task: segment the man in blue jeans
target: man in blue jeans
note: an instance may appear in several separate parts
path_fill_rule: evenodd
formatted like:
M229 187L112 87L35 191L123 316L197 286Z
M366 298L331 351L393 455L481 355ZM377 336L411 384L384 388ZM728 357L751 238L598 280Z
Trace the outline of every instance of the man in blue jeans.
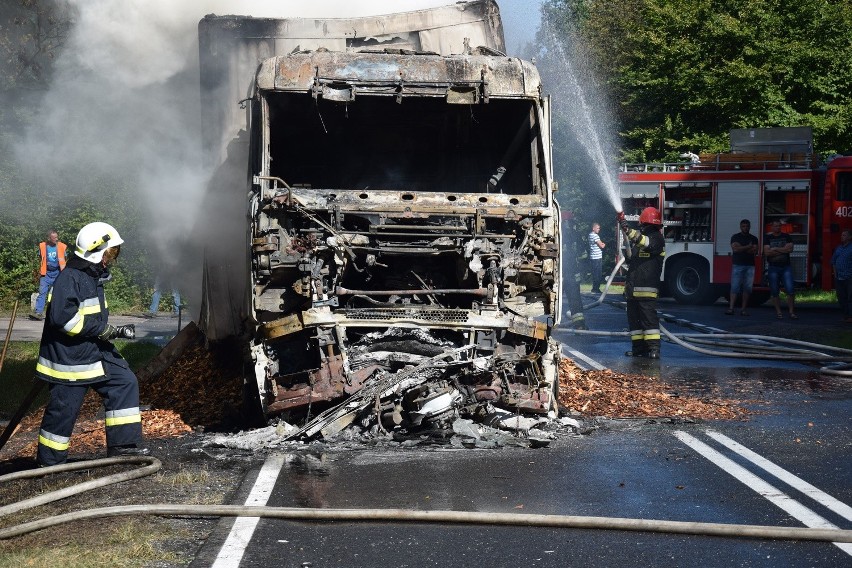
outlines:
M836 282L836 292L843 316L846 323L852 323L852 231L847 229L842 231L840 239L840 244L835 250L832 256L831 261L834 271Z
M58 234L56 230L49 230L46 240L38 244L40 262L39 271L39 289L34 312L30 317L39 320L44 319L46 301L49 291L59 274L66 267L67 246L58 240Z
M794 306L795 295L794 290L794 283L790 258L790 254L793 250L792 236L781 232L781 222L776 220L771 222L771 232L764 237L764 252L768 265L768 277L772 299L777 319L783 319L779 296L779 282L782 278L787 297L787 301L790 319L798 319Z
M148 315L150 317L154 317L158 310L161 298L162 292L167 289L171 290L173 302L173 314L177 315L181 309L181 297L178 288L174 286L170 279L158 277L155 280L154 289Z
M741 293L742 301L740 314L744 316L748 315L747 308L748 299L752 291L755 269L755 258L758 248L758 239L750 233L750 222L747 218L740 221L740 232L733 235L730 242L732 253L732 266L729 309L725 312L728 316L733 314L737 295Z

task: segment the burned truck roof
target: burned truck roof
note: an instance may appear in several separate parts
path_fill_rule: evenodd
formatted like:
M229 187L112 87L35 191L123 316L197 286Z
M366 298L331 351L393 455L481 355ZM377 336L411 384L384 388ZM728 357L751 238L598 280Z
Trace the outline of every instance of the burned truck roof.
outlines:
M313 91L319 96L341 100L351 99L359 93L392 96L401 99L407 96L446 96L449 102L465 103L488 102L489 97L506 98L539 98L541 94L541 83L538 71L531 63L517 58L470 55L441 56L437 54L412 54L387 52L349 53L321 51L300 53L270 58L262 63L257 75L258 89L290 91Z

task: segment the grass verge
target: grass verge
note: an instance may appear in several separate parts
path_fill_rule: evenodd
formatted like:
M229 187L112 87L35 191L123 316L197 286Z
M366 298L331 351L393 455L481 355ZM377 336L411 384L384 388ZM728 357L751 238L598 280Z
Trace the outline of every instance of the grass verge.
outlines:
M52 566L68 568L121 567L132 568L148 566L155 562L168 565L181 562L174 552L160 550L157 543L174 537L173 530L168 524L158 519L132 519L117 522L83 521L77 536L69 534L46 545L43 540L44 534L35 533L6 543L0 543L0 568L10 568ZM21 546L24 539L29 542ZM86 538L78 538L82 533Z

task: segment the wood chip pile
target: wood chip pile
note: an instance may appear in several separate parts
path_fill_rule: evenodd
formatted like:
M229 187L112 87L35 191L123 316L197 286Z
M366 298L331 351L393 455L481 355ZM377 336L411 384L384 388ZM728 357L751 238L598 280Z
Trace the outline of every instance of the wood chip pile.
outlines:
M560 378L559 403L561 408L586 416L598 416L616 418L637 418L641 417L739 420L746 419L748 414L739 401L713 397L700 397L674 392L673 387L651 377L618 373L610 370L594 371L583 371L568 359L563 359L560 364Z
M229 425L238 420L242 401L242 363L239 351L226 344L209 351L202 343L196 343L187 347L178 359L159 375L148 380L140 382L140 400L155 409L169 409L177 412L185 423L206 429L228 429Z

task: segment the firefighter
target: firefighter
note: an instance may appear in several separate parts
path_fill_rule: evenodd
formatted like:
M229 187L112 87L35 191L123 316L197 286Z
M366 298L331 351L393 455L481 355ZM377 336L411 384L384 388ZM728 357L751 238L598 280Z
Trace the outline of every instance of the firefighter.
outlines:
M115 262L123 242L117 230L107 223L95 222L84 226L77 236L74 254L56 280L49 298L36 372L37 377L49 383L49 398L44 414L39 434L36 459L40 466L49 466L64 463L67 459L70 437L85 395L90 387L102 397L105 409L105 425L108 456L147 455L148 449L141 447L142 433L138 383L126 360L121 356L110 341L117 337L134 338L135 332L133 325L116 327L109 323L103 285L110 277L109 267Z
M619 214L619 225L632 245L631 255L627 262L628 270L624 292L627 305L627 315L632 345L631 350L626 352L626 356L656 359L660 358L660 338L659 321L656 310L662 268L665 255L665 241L661 232L662 220L660 211L653 207L646 207L639 216L640 230L630 229L623 214Z

